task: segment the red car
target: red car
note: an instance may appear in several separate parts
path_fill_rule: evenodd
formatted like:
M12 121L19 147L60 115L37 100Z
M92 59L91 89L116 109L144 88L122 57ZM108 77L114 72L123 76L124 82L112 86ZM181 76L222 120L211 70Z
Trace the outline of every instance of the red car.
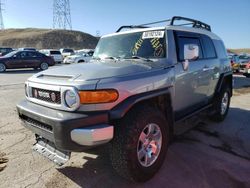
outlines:
M53 58L51 57L49 57L39 52L35 51L30 51L24 50L22 51L14 51L9 53L2 57L0 57L0 72L4 72L7 69L27 68L32 68L36 69L41 68L39 69L44 70L48 69L49 66L51 66L55 65L55 62Z

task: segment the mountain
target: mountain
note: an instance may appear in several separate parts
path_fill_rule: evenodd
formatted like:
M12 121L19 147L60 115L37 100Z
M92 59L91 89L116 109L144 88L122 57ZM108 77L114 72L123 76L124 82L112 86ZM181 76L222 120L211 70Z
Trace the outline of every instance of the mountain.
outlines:
M6 29L0 31L0 46L16 48L25 47L33 47L39 49L45 49L43 48L50 49L71 48L76 49L91 48L95 48L95 47L99 39L87 33L82 32L78 31L66 30L43 29L31 28L26 28L24 29Z

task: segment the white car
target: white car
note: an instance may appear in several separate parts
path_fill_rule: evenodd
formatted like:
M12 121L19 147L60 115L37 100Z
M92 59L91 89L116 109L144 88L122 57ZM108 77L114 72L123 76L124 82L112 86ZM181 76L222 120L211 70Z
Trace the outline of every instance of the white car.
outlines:
M75 51L73 49L63 48L61 49L60 50L60 51L63 56L63 58L67 58L65 57L73 55L75 54Z
M49 49L43 49L38 51L48 56L54 57L53 58L56 63L60 63L63 62L63 57L60 51L59 50Z
M93 51L90 51L86 53L87 52L81 51L77 51L75 55L68 56L64 59L63 63L67 64L70 63L80 63L89 62L92 57L93 53Z

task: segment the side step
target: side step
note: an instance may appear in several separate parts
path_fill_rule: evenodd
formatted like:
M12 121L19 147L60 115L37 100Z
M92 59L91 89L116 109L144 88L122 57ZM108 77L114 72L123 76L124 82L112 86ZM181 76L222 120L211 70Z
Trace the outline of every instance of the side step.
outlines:
M43 138L39 137L37 137L36 140L37 142L33 145L32 149L42 155L55 163L60 166L61 166L67 162L70 158L71 152L63 151L56 149L55 144Z

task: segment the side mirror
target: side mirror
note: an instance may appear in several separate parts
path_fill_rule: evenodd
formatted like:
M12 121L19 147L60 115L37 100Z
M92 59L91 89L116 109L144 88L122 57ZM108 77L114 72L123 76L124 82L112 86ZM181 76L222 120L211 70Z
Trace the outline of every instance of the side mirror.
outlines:
M189 61L192 60L190 61L196 60L199 56L199 49L198 45L194 44L185 44L184 47L184 60L186 60L182 63L183 65L184 72L185 71L187 71L189 66Z
M194 44L188 44L184 45L184 60L196 60L199 56L199 49L198 45Z

